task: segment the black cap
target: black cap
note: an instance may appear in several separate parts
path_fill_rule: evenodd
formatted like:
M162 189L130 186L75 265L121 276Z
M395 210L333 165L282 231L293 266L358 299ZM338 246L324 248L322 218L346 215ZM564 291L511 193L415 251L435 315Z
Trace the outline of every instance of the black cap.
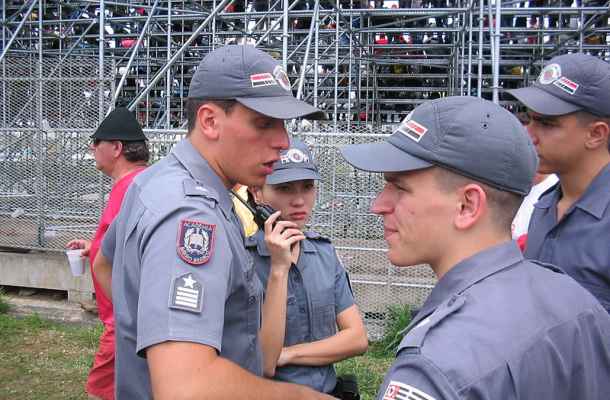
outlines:
M139 141L145 141L146 139L141 127L133 113L126 108L122 107L115 109L104 119L91 138L101 140Z

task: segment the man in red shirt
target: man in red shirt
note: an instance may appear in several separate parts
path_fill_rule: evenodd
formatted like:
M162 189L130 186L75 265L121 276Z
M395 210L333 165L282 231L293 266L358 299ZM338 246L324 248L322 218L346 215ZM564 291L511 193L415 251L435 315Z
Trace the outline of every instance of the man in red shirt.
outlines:
M120 210L124 195L135 176L145 168L149 159L149 152L143 132L134 115L127 108L117 108L109 114L91 137L92 141L90 148L95 158L96 168L113 179L113 186L93 239L78 239L68 242L66 247L74 249L82 249L81 255L89 258L92 266L102 240L108 228ZM95 356L94 363L87 380L86 389L90 399L114 400L114 364L115 354L114 321L112 303L104 294L95 275L91 270L98 308L99 317L105 327L100 339L99 348Z

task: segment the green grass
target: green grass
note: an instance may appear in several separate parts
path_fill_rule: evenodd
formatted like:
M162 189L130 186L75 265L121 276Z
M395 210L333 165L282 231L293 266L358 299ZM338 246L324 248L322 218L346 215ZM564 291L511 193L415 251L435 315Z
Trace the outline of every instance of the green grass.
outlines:
M0 399L86 399L84 383L96 349L98 337L101 333L101 326L94 328L86 328L49 322L42 319L35 315L23 319L19 319L3 314L0 318L0 393Z
M2 288L0 286L0 315L3 314L7 313L9 309L9 305L6 301L4 297L4 292Z
M101 325L92 328L60 324L44 320L36 315L21 319L0 313L0 399L40 400L55 399L86 399L84 384L96 350L98 338L102 331ZM384 375L394 358L381 350L384 346L379 343L371 343L370 350L366 355L343 361L336 365L338 374L353 374L357 376L360 388L362 400L373 400Z

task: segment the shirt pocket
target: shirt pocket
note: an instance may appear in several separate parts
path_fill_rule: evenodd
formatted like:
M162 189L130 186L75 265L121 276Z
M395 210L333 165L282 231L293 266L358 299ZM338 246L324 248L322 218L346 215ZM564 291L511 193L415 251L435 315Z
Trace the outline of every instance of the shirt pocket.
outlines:
M320 340L334 335L336 331L336 325L335 302L334 293L322 293L317 297L312 299L312 304L313 332L314 340Z

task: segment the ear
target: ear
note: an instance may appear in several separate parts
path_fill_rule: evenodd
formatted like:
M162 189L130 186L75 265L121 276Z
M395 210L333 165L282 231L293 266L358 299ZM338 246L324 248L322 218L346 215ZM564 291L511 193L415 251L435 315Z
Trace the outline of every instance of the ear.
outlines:
M488 210L486 194L482 187L474 183L469 183L458 190L458 202L456 208L456 214L454 220L455 227L459 230L465 230L469 229L475 225Z
M121 156L123 147L123 143L120 141L112 141L113 151L112 150L113 156L114 158L118 158Z
M596 149L600 147L608 148L608 144L610 129L607 123L603 121L596 121L589 124L588 128L588 132L585 141L585 147L588 149Z
M224 111L219 107L211 103L202 104L197 111L197 126L203 135L210 140L217 140L219 137L221 118L225 116Z

